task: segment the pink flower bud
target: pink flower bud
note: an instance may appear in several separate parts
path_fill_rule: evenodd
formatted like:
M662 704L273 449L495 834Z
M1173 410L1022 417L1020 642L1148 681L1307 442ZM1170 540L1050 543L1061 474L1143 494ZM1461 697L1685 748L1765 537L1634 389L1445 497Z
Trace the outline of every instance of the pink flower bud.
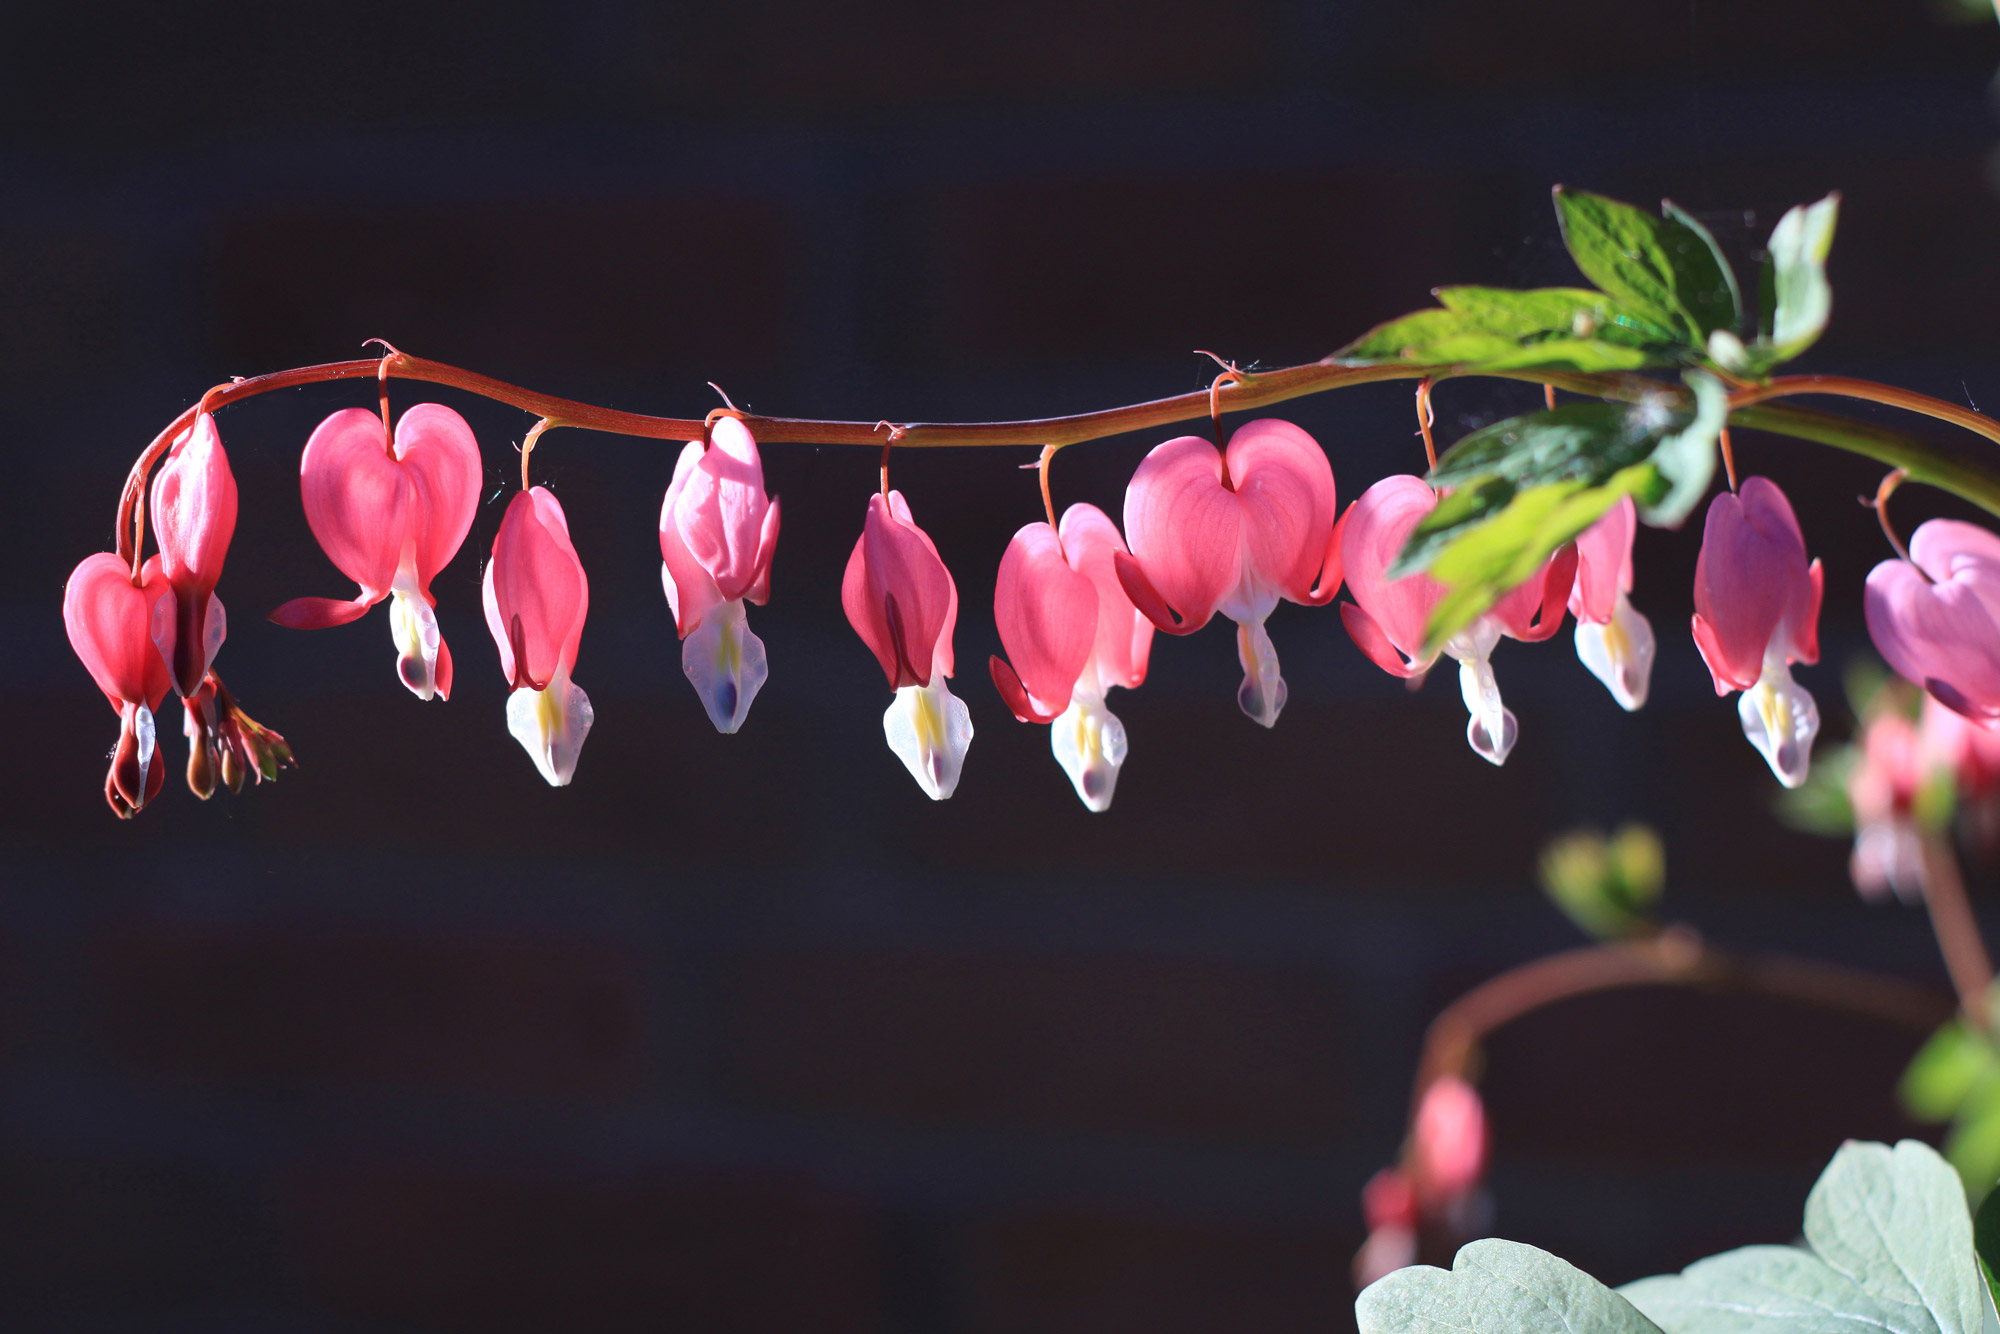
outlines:
M1411 1171L1419 1197L1428 1211L1442 1211L1470 1193L1483 1177L1487 1151L1487 1122L1479 1095L1466 1080L1448 1075L1436 1079L1425 1089L1412 1129Z
M237 488L211 414L199 414L191 431L176 442L152 482L151 509L163 570L175 593L177 622L172 666L175 686L183 696L195 695L226 633L221 605L214 595L233 534L238 510Z
M503 517L483 579L482 600L488 627L498 649L502 670L513 689L507 707L509 726L551 786L567 785L594 717L587 695L570 680L588 610L588 583L568 533L564 512L553 494L541 486L516 494Z

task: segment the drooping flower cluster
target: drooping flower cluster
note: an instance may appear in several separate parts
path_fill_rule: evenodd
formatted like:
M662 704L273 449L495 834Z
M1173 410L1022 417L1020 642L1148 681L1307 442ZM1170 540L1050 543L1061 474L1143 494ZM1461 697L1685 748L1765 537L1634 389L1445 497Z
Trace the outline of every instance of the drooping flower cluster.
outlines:
M202 799L212 796L219 782L238 792L248 777L272 780L291 755L281 735L252 721L237 706L211 668L226 636L226 613L216 592L237 519L237 487L211 414L203 412L173 442L151 485L151 510L159 553L133 565L111 553L93 553L75 568L65 586L64 617L70 643L121 720L106 782L106 800L115 814L127 819L160 794L166 771L159 755L156 712L170 687L183 697L183 732L189 742L188 785Z
M1273 727L1289 694L1266 623L1280 601L1323 607L1346 585L1340 620L1357 646L1383 670L1419 685L1440 656L1457 661L1471 749L1497 766L1510 756L1521 726L1502 698L1492 656L1500 640L1545 641L1573 614L1577 656L1626 710L1644 704L1656 651L1651 623L1631 603L1637 508L1627 495L1459 629L1434 624L1451 589L1428 573L1390 574L1444 494L1416 475L1381 478L1341 514L1327 453L1297 425L1268 417L1243 424L1222 444L1187 434L1152 448L1126 486L1123 527L1087 503L1018 530L998 566L993 612L1005 654L989 664L995 689L1017 719L1050 726L1050 748L1087 809L1108 809L1131 742L1106 695L1145 681L1155 631L1191 635L1219 613L1235 623L1243 712ZM246 718L212 669L227 628L218 586L237 519L238 493L212 415L198 411L168 448L148 493L158 554L142 559L100 553L79 564L64 595L70 641L121 718L106 797L121 816L137 811L161 789L156 710L170 687L182 696L190 785L199 795L273 777L291 757L282 737ZM420 699L449 699L454 665L437 620L433 582L463 546L479 504L483 467L471 427L451 408L425 402L396 419L355 408L332 413L311 433L300 459L301 505L323 552L358 588L353 598L297 597L270 613L279 625L317 629L347 623L387 600L399 680ZM1737 693L1742 730L1787 787L1805 779L1820 719L1791 667L1817 662L1822 573L1781 490L1757 476L1711 501L1694 587L1692 633L1719 694ZM718 732L740 730L770 670L745 608L769 599L781 508L766 491L759 447L743 415L726 409L681 450L659 512L662 585L682 646L682 668ZM842 581L842 607L894 692L884 737L927 795L942 801L956 790L973 732L970 708L950 691L959 588L887 474L868 509ZM508 501L482 575L482 607L508 687L507 725L551 785L570 783L595 710L572 676L588 608L588 583L561 505L547 487L526 487ZM1869 629L1890 663L1963 723L1954 754L1984 765L1988 729L2000 729L2000 537L1970 524L1937 519L1916 531L1908 559L1887 560L1868 576ZM1893 825L1907 789L1887 725L1849 798L1869 832L1856 855L1857 879L1902 890L1915 880L1909 840Z

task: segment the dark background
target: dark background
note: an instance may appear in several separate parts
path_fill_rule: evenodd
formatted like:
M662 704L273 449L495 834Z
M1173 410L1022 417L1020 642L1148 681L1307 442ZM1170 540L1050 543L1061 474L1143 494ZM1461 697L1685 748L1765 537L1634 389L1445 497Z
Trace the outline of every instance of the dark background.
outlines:
M114 724L59 632L63 577L104 545L129 458L216 380L357 355L363 338L617 407L698 416L714 379L755 410L875 421L1048 416L1201 387L1200 346L1261 366L1310 360L1449 282L1570 282L1546 196L1552 182L1692 207L1745 259L1787 206L1842 188L1834 328L1807 364L1999 403L2000 204L1990 183L1996 32L1902 0L1692 3L1293 0L671 5L628 1L217 3L17 5L0 22L0 393L6 409L8 752L0 845L0 1300L9 1327L71 1330L1336 1330L1348 1326L1360 1183L1393 1155L1422 1025L1458 991L1575 937L1532 886L1535 850L1566 826L1644 818L1668 840L1671 908L1721 940L1856 961L1943 987L1921 914L1856 901L1839 844L1783 832L1768 814L1773 783L1685 635L1697 531L1641 533L1636 597L1662 639L1651 705L1626 717L1558 640L1496 655L1523 738L1504 771L1471 755L1450 671L1413 697L1355 652L1331 612L1284 606L1272 621L1292 700L1269 735L1238 715L1227 632L1157 642L1147 686L1112 700L1132 739L1114 811L1085 813L1035 730L1012 722L985 679L993 573L1008 533L1040 515L1025 449L899 457L894 475L960 583L959 681L979 730L956 798L930 804L881 743L881 675L838 613L838 577L875 476L868 452L772 445L764 457L786 518L769 607L752 612L773 671L742 735L717 737L685 681L657 577L656 516L672 448L560 431L535 456L568 512L594 596L577 675L599 717L571 789L550 791L509 736L476 588L498 501L436 586L459 677L451 703L420 705L396 684L384 616L306 636L260 619L284 598L348 593L304 527L293 476L311 424L369 390L328 385L259 398L222 415L243 509L224 584L233 632L218 665L249 709L293 740L301 765L273 786L199 805L177 786L129 825L99 795ZM1914 1037L1768 1002L1640 992L1558 1006L1492 1044L1495 1227L1620 1282L1737 1243L1790 1238L1810 1179L1842 1137L1908 1134L1889 1092ZM1855 501L1877 470L1829 451L1744 435L1745 468L1781 477L1827 570L1826 664L1801 672L1840 737L1839 665L1865 648L1856 592L1884 547ZM1380 385L1286 406L1329 449L1343 499L1420 462L1406 386ZM1154 435L1097 442L1058 461L1055 495L1109 509ZM469 415L504 500L522 413L402 383L398 406L436 395ZM1438 393L1445 437L1536 403L1533 387L1448 384ZM1945 505L1905 491L1908 523Z

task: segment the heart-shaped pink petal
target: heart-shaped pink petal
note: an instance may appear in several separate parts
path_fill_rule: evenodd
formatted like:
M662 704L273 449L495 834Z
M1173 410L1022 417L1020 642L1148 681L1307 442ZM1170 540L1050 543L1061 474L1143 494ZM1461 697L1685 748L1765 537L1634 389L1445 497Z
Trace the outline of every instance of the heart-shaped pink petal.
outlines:
M395 431L395 456L410 481L410 524L420 590L427 594L432 580L456 554L469 531L478 507L483 471L476 440L469 425L456 411L437 403L420 403L408 408L397 421Z
M1090 656L1098 629L1098 598L1092 579L1070 565L1056 530L1044 521L1026 525L1013 536L1000 562L995 590L995 621L1011 666L1026 690L1033 708L1026 714L1038 722L1053 717L1066 708L1078 678Z
M75 652L116 711L129 702L157 709L171 683L166 653L171 653L175 630L174 597L159 556L150 557L142 567L142 585L134 586L128 564L112 553L98 552L82 560L66 582L63 609L66 631Z
M955 585L928 536L914 524L908 504L898 490L886 496L871 495L867 517L843 576L842 603L851 625L875 654L893 688L930 684L934 669L949 677L954 671L952 640L958 598Z
M488 627L499 650L503 671L513 688L545 689L558 672L573 668L588 607L588 582L570 539L561 505L546 488L536 487L514 496L500 525L483 582L482 597Z
M1241 508L1237 496L1223 487L1224 460L1211 442L1195 436L1182 436L1163 443L1146 454L1127 487L1124 505L1125 531L1133 560L1174 616L1161 617L1149 600L1135 594L1132 601L1168 633L1187 634L1203 626L1241 578L1243 553ZM1280 509L1280 498L1273 496L1272 509Z

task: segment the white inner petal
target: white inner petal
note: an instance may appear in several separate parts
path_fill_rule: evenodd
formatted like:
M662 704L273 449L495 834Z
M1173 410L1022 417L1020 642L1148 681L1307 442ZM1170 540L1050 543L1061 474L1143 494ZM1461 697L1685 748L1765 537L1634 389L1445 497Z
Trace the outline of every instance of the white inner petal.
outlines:
M1812 696L1795 683L1781 653L1768 652L1758 683L1738 698L1739 715L1746 738L1762 753L1780 782L1789 789L1799 787L1807 777L1812 746L1819 728L1819 716Z
M1051 751L1070 778L1081 801L1093 812L1107 811L1112 803L1116 781L1127 752L1127 737L1121 721L1107 709L1102 696L1079 687L1067 709L1050 726Z
M1646 701L1656 646L1649 620L1633 608L1622 590L1617 596L1611 621L1601 624L1578 620L1574 637L1579 660L1602 682L1620 705L1628 711L1637 711Z
M1497 766L1503 764L1518 738L1518 724L1514 715L1504 706L1489 658L1501 635L1501 626L1493 617L1482 615L1469 627L1447 641L1443 651L1460 663L1461 693L1469 714L1467 737L1473 751Z
M683 666L686 675L696 690L713 725L723 734L735 733L746 718L752 702L768 676L766 652L761 640L749 630L743 600L725 601L706 614L700 624L683 642Z
M956 788L973 729L966 704L950 693L943 673L934 669L930 686L901 686L884 716L885 735L891 751L901 758L921 788L934 800L948 799Z
M571 781L580 751L594 720L594 712L586 693L571 681L566 670L559 670L544 691L523 687L511 692L506 708L509 731L521 743L547 782L554 786L565 786Z
M1239 706L1248 717L1268 728L1274 725L1287 700L1288 692L1280 672L1277 654L1261 618L1239 624L1237 638L1239 660L1246 673L1238 694Z
M398 676L419 699L431 700L436 694L436 665L441 637L433 609L417 588L415 572L409 561L398 572L392 588L390 619L393 640L398 652Z

